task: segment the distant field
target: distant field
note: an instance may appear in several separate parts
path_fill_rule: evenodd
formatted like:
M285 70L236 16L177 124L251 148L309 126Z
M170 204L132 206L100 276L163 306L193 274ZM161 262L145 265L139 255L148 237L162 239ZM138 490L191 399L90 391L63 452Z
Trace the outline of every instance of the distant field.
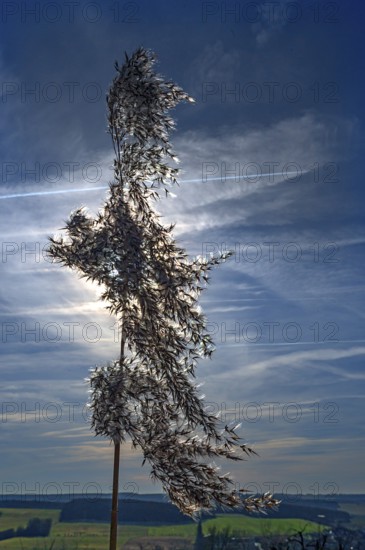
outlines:
M58 521L60 513L60 510L32 509L27 508L27 509L0 508L1 515L0 516L0 531L13 528L15 529L18 527L26 527L28 520L37 517L41 519L51 518L53 522Z
M46 538L16 538L3 541L0 541L0 550L48 550L53 540L55 542L51 550L106 550L108 547L109 525L105 523L70 523L58 522L60 510L11 509L8 508L4 509L0 509L1 514L0 519L0 531L21 526L26 526L28 520L35 517L44 518L52 518L53 522L50 536ZM119 531L119 540L122 545L129 539L148 534L145 526L120 526Z
M48 550L52 541L55 541L52 550L108 550L109 525L105 523L59 523L60 510L10 509L4 508L0 517L0 530L15 528L26 525L29 519L36 517L43 518L51 518L53 522L50 538L16 538L5 541L0 541L0 550ZM325 527L314 523L296 519L281 519L249 518L238 515L231 515L227 516L221 515L214 519L210 519L203 522L203 534L208 534L211 527L215 526L219 531L227 527L238 534L249 536L253 535L290 534L299 529L306 527L307 532L317 532ZM123 525L119 527L119 541L121 545L130 540L141 537L147 537L157 539L161 537L180 537L193 541L196 533L196 524L161 526L149 527L142 525Z
M249 536L253 535L280 534L290 534L299 529L306 527L306 532L317 532L324 529L325 527L309 521L298 519L278 519L252 518L244 517L238 515L219 515L217 518L204 521L202 525L204 535L209 534L209 529L215 526L220 531L228 527L233 531L240 534ZM148 534L152 536L184 536L187 538L194 538L196 531L196 525L179 525L175 526L168 526L148 527Z
M340 509L347 512L351 515L351 520L349 526L351 528L365 528L365 504L345 503L340 503Z

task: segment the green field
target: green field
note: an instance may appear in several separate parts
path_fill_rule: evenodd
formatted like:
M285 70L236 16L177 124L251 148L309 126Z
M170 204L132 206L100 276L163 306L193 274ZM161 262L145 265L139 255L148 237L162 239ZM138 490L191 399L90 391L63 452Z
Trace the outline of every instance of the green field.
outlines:
M0 531L21 526L25 527L29 519L36 517L43 518L51 518L53 522L50 537L44 538L15 538L0 542L0 550L49 550L53 540L52 550L104 550L108 548L109 525L105 523L59 523L60 510L10 509L0 509ZM299 529L306 527L307 532L318 532L325 527L304 520L294 519L281 519L249 518L238 515L221 515L203 522L203 534L209 534L209 529L215 526L218 532L228 527L231 531L244 536L261 535L290 534ZM165 526L123 525L119 527L119 542L121 546L129 540L141 537L152 538L156 540L161 537L182 537L192 542L195 538L196 530L196 524Z
M41 519L51 518L53 522L57 522L60 514L60 510L30 509L23 509L1 508L0 511L0 531L13 528L15 529L18 527L25 527L30 519L37 517Z
M306 526L306 532L317 532L324 529L324 527L312 522L299 519L278 519L252 518L244 517L238 515L219 515L215 518L204 521L202 525L204 535L209 534L209 530L214 527L219 531L222 531L228 527L231 531L244 536L263 535L270 534L274 535L281 534L291 534L295 531L302 529ZM170 526L148 527L148 534L152 536L183 536L187 538L194 539L196 531L196 525L179 525L175 526Z

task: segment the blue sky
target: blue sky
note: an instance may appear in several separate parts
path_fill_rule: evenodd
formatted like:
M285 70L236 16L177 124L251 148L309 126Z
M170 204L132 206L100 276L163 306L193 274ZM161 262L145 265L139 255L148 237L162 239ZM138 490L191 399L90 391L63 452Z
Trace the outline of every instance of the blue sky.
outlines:
M180 187L174 189L175 197L159 203L166 222L176 222L175 236L192 256L232 248L236 254L212 274L212 282L200 300L217 347L212 359L201 361L197 374L209 406L226 420L242 420L241 434L260 456L243 463L221 465L235 476L237 486L256 490L299 493L365 492L362 458L364 447L363 407L364 391L364 194L361 158L364 139L363 115L364 79L360 64L363 6L359 1L340 2L187 2L74 2L50 2L33 15L20 3L6 3L1 16L0 64L2 91L0 222L1 234L1 325L0 430L2 495L36 491L46 493L108 491L111 483L112 449L107 441L93 437L85 410L88 368L117 357L118 347L115 324L98 300L98 290L62 267L49 264L42 252L48 236L58 232L72 210L82 205L97 213L111 177L112 149L106 130L106 93L114 74L114 62L141 45L157 52L159 72L178 83L197 100L195 105L180 105L173 113L178 126L171 139L181 163ZM148 467L141 467L141 456L126 444L122 449L121 490L157 493L161 487L151 484Z

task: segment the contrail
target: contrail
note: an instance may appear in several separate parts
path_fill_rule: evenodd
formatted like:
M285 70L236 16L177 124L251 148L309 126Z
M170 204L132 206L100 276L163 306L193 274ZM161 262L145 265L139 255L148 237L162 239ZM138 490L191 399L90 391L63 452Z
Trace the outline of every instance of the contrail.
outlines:
M52 191L42 191L36 192L24 193L5 195L0 195L0 200L3 199L20 198L25 197L36 196L51 195L55 194L72 193L86 191L92 191L96 190L107 189L107 187L102 187L84 188L56 190Z
M0 200L16 198L30 197L35 196L42 196L59 194L83 192L88 191L104 190L110 188L106 186L102 186L100 187L85 188L67 189L63 189L51 191L41 191L35 192L23 193L4 195L0 195ZM298 174L297 170L291 172L285 172L285 176L284 173L279 172L275 173L267 173L263 174L240 176L229 176L225 178L221 177L209 178L208 177L206 182L202 182L201 178L199 179L183 180L178 183L207 183L210 181L216 181L221 180L223 183L225 180L236 179L252 179L256 178L259 179L263 177L283 176L284 177L291 175L300 176L307 173L308 171Z
M339 346L345 343L365 343L365 339L356 339L352 340L336 340L314 341L276 342L272 342L262 343L259 344L253 341L247 343L246 347L255 348L265 347L272 346L282 346L305 345L314 345L312 346L321 345L328 345L335 344ZM237 345L237 342L232 343L226 342L220 342L218 345L228 347L233 347Z

